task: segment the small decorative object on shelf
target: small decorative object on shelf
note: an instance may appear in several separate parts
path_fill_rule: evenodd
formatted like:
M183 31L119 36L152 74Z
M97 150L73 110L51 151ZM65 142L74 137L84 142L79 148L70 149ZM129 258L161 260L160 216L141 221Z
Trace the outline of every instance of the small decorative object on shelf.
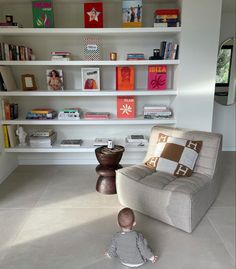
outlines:
M95 3L84 3L84 27L87 28L103 28L103 3L101 2L97 2Z
M0 91L16 91L17 89L16 83L14 79L13 74L10 67L6 66L0 66Z
M82 68L81 70L82 88L83 91L99 91L100 89L100 75L99 68Z
M154 27L176 27L180 26L179 9L157 9L154 14Z
M123 27L141 27L142 25L142 0L123 0L122 9L123 23Z
M34 28L53 28L54 26L54 22L53 7L52 2L51 0L47 0L37 1L37 0L32 2L33 21L33 24Z
M107 148L109 149L113 149L113 142L110 138L107 143Z
M48 90L51 91L62 91L64 89L63 82L63 74L62 70L59 70L51 69L46 71L47 78L47 82Z
M18 136L19 142L19 146L21 147L26 146L26 140L27 134L24 130L23 127L19 126L18 126L16 130L16 135Z
M33 74L25 74L21 75L22 86L22 90L25 91L32 91L37 90L37 87L35 77Z
M5 18L5 22L0 22L0 28L18 28L23 26L21 25L20 25L16 22L13 21L13 16L11 15L6 15Z
M135 118L135 97L133 96L118 96L117 99L117 118Z
M151 65L153 66L148 66L148 90L166 90L167 86L167 66L165 65Z
M134 81L135 83L134 73L135 71L134 66L119 66L117 67L116 68L116 90L134 90Z
M58 119L61 120L80 120L81 118L81 116L82 112L80 108L66 108L61 111L59 111L58 115Z
M117 53L115 52L111 52L110 55L110 60L112 61L116 61L117 59Z
M102 60L101 49L101 42L99 38L95 38L89 37L84 39L84 60L93 61L97 61Z
M153 56L151 56L150 55L149 60L161 60L164 58L162 57L161 57L160 53L160 49L153 49Z

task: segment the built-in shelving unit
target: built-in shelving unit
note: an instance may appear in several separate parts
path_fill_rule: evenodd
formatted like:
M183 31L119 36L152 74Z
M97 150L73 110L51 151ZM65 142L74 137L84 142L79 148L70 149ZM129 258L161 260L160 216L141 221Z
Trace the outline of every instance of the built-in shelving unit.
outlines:
M56 128L60 138L51 148L39 148L23 147L7 148L4 152L19 153L93 153L95 148L92 143L93 139L102 133L104 137L114 137L115 142L125 145L124 138L129 134L143 134L148 135L152 126L159 124L175 125L175 99L178 95L178 86L177 79L180 60L148 60L152 54L154 48L159 48L160 42L165 40L179 43L179 39L181 32L181 27L152 27L152 18L149 18L142 28L120 28L120 22L114 23L116 16L120 19L120 15L114 14L105 19L105 28L82 28L81 18L77 29L74 25L68 27L65 12L65 27L46 28L32 29L32 22L28 19L23 28L0 28L0 40L7 43L16 44L32 47L37 60L31 61L0 61L0 65L10 66L16 78L19 90L15 91L0 92L0 98L8 98L19 104L19 120L2 120L0 125L20 125L26 128L41 126ZM142 115L142 107L146 104L165 104L171 107L174 113L173 118L149 120L139 116L133 119L118 119L114 117L108 120L87 120L83 119L77 120L25 120L27 109L38 107L47 107L51 105L54 109L59 110L65 107L81 107L86 110L97 111L97 107L102 111L111 111L111 115L116 115L116 100L117 96L136 96L137 115ZM147 69L148 65L168 65L168 89L161 91L147 91ZM134 91L115 91L115 66L135 66L136 85ZM96 92L82 91L79 84L81 67L99 67L101 75L101 90ZM86 61L81 58L83 47L82 42L84 37L96 37L103 41L103 61ZM63 91L47 91L46 80L46 69L63 69L65 86ZM38 90L34 91L21 91L20 75L33 72L39 85ZM72 61L50 61L50 52L56 50L72 51ZM60 139L70 139L71 137L84 139L83 145L79 147L61 147L59 143ZM128 52L144 52L145 60L128 61L124 58ZM20 15L21 20L25 21L24 13L31 8L31 1L24 1L25 9L13 12ZM152 0L147 3L148 17L158 6L159 1ZM147 147L127 147L125 152L145 152ZM118 61L113 61L108 60L111 51L118 52ZM78 8L82 9L84 1L68 1ZM54 1L57 6L61 5L67 9L65 1ZM14 6L16 1L0 1L5 4ZM121 6L122 1L112 0L116 7ZM111 10L110 1L104 1L104 5L108 5ZM175 2L171 0L168 7ZM161 0L162 8L165 4ZM76 21L72 18L72 23Z

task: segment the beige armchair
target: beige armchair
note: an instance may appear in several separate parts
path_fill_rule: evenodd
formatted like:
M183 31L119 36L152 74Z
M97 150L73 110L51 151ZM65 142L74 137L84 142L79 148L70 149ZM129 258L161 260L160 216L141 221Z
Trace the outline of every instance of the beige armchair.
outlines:
M220 162L221 150L222 136L214 133L158 126L154 126L151 131L148 149L146 156L142 164L135 165L123 168L116 171L116 183L118 198L121 204L187 232L191 233L196 226L200 221L214 201L218 193L221 181L220 169L221 161ZM202 147L195 165L193 173L190 177L177 177L173 175L148 168L144 163L152 156L153 156L159 133L163 133L167 135L193 140L199 140L203 141Z

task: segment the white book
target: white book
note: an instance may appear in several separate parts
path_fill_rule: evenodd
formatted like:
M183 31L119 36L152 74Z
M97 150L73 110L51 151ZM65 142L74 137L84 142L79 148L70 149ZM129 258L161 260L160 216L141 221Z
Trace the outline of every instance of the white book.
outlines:
M136 135L130 135L126 137L126 142L129 143L147 143L148 141L148 137L144 135L138 135L134 134Z
M82 145L83 141L82 139L65 139L67 140L62 140L60 144L61 146L70 147L80 147Z
M93 145L96 146L101 146L109 144L108 143L108 138L95 138Z
M13 74L10 68L11 67L5 66L0 66L0 71L4 84L5 87L7 91L16 91L17 89L16 83L14 79Z

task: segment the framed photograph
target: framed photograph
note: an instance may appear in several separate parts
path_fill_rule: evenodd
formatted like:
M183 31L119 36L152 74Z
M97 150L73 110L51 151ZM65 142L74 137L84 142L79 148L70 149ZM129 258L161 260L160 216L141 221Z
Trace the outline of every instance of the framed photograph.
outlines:
M99 68L82 68L81 70L82 88L83 91L100 91L100 73Z
M30 91L37 90L37 84L36 86L35 76L32 74L23 74L22 76L21 74L22 86L23 91Z
M47 77L47 82L48 90L51 91L62 91L64 90L63 79L63 74L62 70L54 69L49 69L46 71Z

